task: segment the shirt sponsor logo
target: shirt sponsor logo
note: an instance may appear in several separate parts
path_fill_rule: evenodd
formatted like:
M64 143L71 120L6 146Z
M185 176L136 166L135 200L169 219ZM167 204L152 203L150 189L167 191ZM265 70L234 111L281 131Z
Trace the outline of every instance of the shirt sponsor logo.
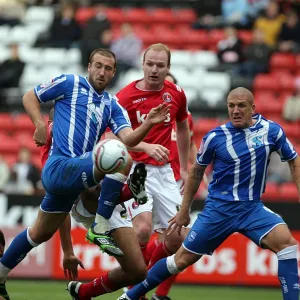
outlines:
M142 102L147 100L147 98L140 98L138 99L133 101L132 103L134 104Z

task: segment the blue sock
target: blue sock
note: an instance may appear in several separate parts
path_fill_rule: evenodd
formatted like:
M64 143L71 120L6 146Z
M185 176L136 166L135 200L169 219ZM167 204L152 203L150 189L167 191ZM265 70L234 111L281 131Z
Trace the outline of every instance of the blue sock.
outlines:
M283 299L286 300L299 300L299 286L298 265L297 260L298 259L294 258L293 259L289 259L279 260L278 263L278 277L280 281L282 289Z
M97 211L97 214L100 215L106 219L110 218L113 212L115 207L119 202L120 194L124 185L124 183L126 180L126 176L123 176L125 175L118 173L114 173L116 174L109 174L104 177L101 187L101 193L99 199Z
M169 271L167 265L167 258L162 258L164 259L159 260L148 272L147 278L141 283L135 286L126 293L128 297L132 300L138 299L157 286L164 281L164 280L173 275Z
M30 239L29 241L27 235L28 229L26 229L14 238L8 249L5 252L3 256L0 261L4 266L10 269L12 269L22 261L26 256L28 252L30 252L33 247L38 246Z

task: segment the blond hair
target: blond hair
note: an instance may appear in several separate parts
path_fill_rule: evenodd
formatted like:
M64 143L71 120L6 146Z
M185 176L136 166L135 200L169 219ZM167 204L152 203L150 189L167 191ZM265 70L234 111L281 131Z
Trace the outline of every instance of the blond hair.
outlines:
M143 62L145 61L145 57L147 53L149 50L160 51L165 51L167 53L168 59L168 66L170 66L171 58L171 54L170 50L168 46L162 43L155 43L157 44L153 44L148 47L145 51L143 57Z

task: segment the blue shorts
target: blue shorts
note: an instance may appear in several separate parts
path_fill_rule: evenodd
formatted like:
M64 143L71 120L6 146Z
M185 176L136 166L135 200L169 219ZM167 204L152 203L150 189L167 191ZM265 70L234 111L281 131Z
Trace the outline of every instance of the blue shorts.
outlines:
M42 210L48 212L69 212L78 196L82 191L97 184L98 183L94 180L93 171L92 153L88 152L78 157L73 157L57 156L57 155L49 157L42 171L42 181L46 190L46 194L42 202L41 207Z
M233 233L238 232L244 235L261 247L260 243L263 237L270 232L273 228L279 224L286 224L281 217L263 205L262 201L225 201L211 198L207 198L205 204L203 211L199 214L183 244L185 249L196 254L206 254L211 255L218 246L222 244L223 241Z

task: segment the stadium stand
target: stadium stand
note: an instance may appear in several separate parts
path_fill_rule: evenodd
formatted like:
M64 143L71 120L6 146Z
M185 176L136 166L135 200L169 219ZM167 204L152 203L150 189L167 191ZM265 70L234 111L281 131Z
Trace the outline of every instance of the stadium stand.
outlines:
M283 108L287 98L295 93L295 81L300 75L300 53L279 53L276 48L270 57L268 73L259 74L253 78L233 75L230 71L216 71L220 63L216 53L217 45L225 36L223 28L217 27L194 29L193 24L198 21L198 16L192 5L192 1L186 1L183 9L176 2L162 1L161 5L154 6L151 1L137 1L137 6L130 2L126 5L112 7L108 6L106 10L107 17L111 24L111 29L113 40L120 35L120 25L127 22L133 26L133 31L143 42L144 49L153 43L160 42L166 43L172 51L172 63L171 70L177 78L180 86L185 90L188 100L190 109L195 119L195 138L198 145L207 131L220 124L226 119L226 95L230 89L241 85L251 89L255 95L257 111L276 121L279 121L296 148L300 149L300 123L284 121L282 117ZM13 26L5 24L0 26L0 63L9 58L9 45L16 42L19 46L19 57L25 64L18 88L1 91L0 100L0 109L4 112L0 114L0 152L11 167L16 160L16 153L20 147L26 145L33 153L33 162L40 166L37 147L31 143L32 139L33 127L28 117L22 113L21 98L24 93L38 84L48 81L53 77L62 73L74 73L85 75L86 71L81 66L81 53L78 47L68 49L35 47L36 40L49 29L55 16L57 6L44 6L28 6L20 24ZM268 184L264 198L267 201L277 199L293 201L298 197L293 185L288 183L280 186L273 184ZM132 81L142 77L142 70L133 68L121 75L116 84L109 92L113 93ZM76 21L83 27L96 12L92 6L82 6L77 9L75 16ZM238 36L243 43L243 48L252 42L252 30L238 29ZM289 9L288 5L283 5L283 9ZM49 104L44 110L47 114ZM136 58L141 62L143 57Z

